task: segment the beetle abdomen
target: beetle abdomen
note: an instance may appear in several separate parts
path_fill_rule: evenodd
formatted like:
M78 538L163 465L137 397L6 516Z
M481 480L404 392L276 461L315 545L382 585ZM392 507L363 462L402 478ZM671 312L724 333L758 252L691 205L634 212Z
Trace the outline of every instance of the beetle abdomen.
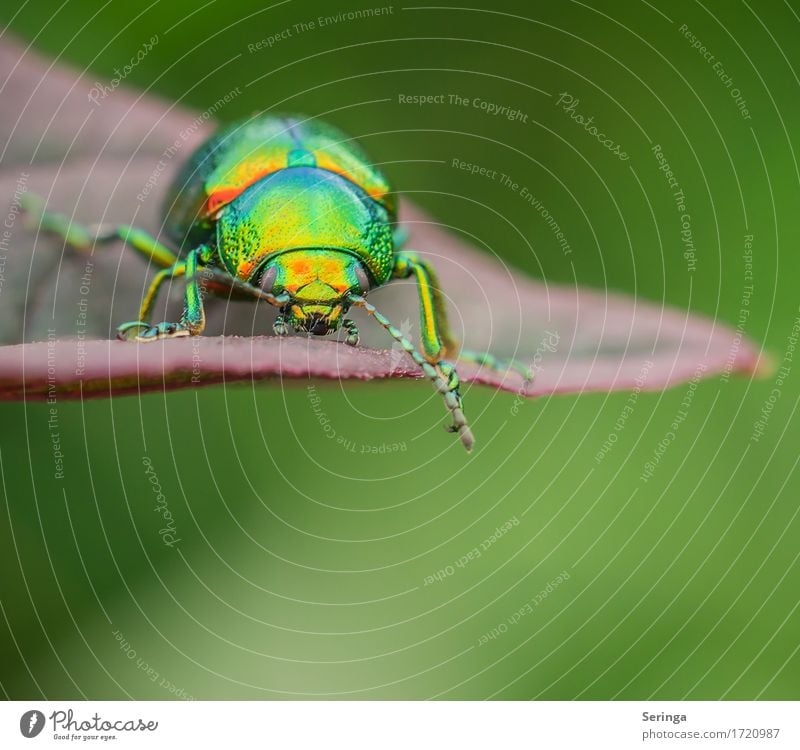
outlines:
M361 188L370 198L383 206L392 220L395 216L394 196L390 192L389 184L381 172L372 166L359 146L338 130L326 124L299 116L281 117L264 115L226 127L214 135L190 157L173 184L167 208L167 228L172 238L179 242L195 228L209 228L218 212L258 181L281 170L296 167L315 167L339 175Z
M258 181L220 211L217 223L217 245L220 249L220 256L230 273L244 280L250 280L255 272L271 257L290 250L319 248L345 251L357 255L378 284L385 282L391 273L393 258L393 236L387 210L379 203L370 199L363 189L343 177L318 167L299 166L278 171Z

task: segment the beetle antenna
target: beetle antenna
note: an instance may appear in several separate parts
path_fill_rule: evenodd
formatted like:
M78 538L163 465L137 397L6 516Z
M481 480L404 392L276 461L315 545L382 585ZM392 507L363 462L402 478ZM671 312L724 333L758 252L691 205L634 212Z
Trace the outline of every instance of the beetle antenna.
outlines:
M362 308L378 322L402 347L422 370L426 377L433 383L434 387L442 396L453 420L453 425L446 429L458 433L460 440L469 453L474 445L474 438L460 404L459 398L451 389L439 371L429 362L422 355L402 332L398 329L370 303L363 297L356 295L348 295L348 301L354 306Z

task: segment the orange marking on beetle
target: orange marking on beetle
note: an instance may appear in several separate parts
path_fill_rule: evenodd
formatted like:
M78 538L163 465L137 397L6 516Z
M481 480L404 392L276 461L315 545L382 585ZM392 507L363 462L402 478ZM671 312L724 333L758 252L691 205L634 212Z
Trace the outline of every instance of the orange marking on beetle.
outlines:
M367 174L357 175L352 172L345 169L342 166L323 151L315 151L314 154L317 160L317 166L321 168L339 175L358 185L374 199L380 202L385 200L388 190L388 186L382 186L376 187L364 184L364 178Z
M241 162L231 169L221 182L221 186L216 187L209 195L206 201L204 209L204 216L209 217L216 213L220 208L231 202L257 181L286 167L285 154L278 155L271 154L260 157L256 156L255 160Z
M313 265L312 261L306 258L296 258L292 259L288 259L286 263L287 269L290 269L291 274L299 276L308 276L313 273Z
M233 188L229 189L223 189L217 190L207 198L203 213L205 217L213 216L221 207L229 203L237 197L241 191L239 188Z
M239 264L237 271L237 276L243 280L249 280L255 271L258 264L256 260L248 259Z

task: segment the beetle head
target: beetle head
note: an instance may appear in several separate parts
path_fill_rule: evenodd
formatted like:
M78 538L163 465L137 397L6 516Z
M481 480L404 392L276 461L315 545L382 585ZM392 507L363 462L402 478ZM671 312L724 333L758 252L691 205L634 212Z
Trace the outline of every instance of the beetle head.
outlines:
M275 294L287 293L291 299L281 311L285 320L295 331L325 336L338 330L350 305L348 298L351 294L364 295L372 285L361 261L355 254L345 250L329 249L304 249L284 252L272 258L265 266L258 285L265 291Z

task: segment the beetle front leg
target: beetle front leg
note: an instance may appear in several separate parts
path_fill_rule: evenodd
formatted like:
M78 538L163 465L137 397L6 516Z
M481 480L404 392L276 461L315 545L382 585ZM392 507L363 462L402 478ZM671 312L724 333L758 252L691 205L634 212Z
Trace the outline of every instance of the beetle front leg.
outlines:
M186 262L182 261L169 268L160 270L154 278L141 304L139 319L141 321L149 321L156 298L161 287L166 280L184 276L186 271Z
M459 346L450 329L446 308L446 303L435 271L431 265L412 252L404 251L396 254L392 277L400 279L414 277L417 283L420 304L421 338L423 351L428 361L435 364L456 356Z
M422 341L427 359L439 365L445 375L450 377L453 389L457 392L459 383L455 368L445 359L452 358L477 364L504 373L510 369L519 373L527 383L533 379L533 374L530 369L512 359L500 359L491 354L461 350L450 329L446 312L446 304L433 267L412 252L401 252L396 255L394 274L396 278L407 278L413 275L418 284L421 307Z
M280 312L273 324L273 332L280 337L288 336L290 332L290 327L286 315Z
M158 272L154 278L140 306L139 320L121 324L117 329L117 337L122 340L128 339L132 331L141 331L142 335L154 326L150 323L152 310L160 288L167 279L184 276L187 262L181 261L171 267Z
M423 351L428 362L437 366L461 408L460 382L455 367L448 359L457 355L459 345L452 334L447 317L446 304L436 273L432 266L413 252L400 252L395 255L394 278L408 278L413 276L417 283L420 302L421 338Z
M198 275L199 268L209 262L213 254L208 246L202 245L189 253L179 274L176 267L174 275L185 275L185 291L184 312L179 323L163 322L153 326L144 320L124 324L118 328L118 338L147 342L163 339L201 334L205 326L205 316ZM148 298L146 297L142 310L149 316ZM158 283L163 282L165 275ZM134 336L129 335L134 330ZM151 284L151 291L155 294Z
M344 319L342 324L347 333L345 341L346 344L354 347L358 345L359 341L359 332L357 326L353 320L349 319Z

